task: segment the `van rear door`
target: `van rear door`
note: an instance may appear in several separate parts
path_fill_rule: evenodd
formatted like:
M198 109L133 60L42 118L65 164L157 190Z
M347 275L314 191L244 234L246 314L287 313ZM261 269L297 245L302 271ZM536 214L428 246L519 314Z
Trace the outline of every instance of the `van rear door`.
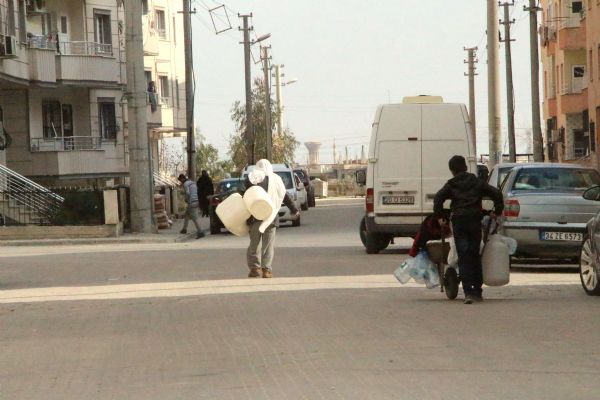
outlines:
M375 153L376 157L374 179L374 209L376 216L376 223L383 224L413 223L405 219L401 221L393 214L414 214L415 223L420 223L421 219L418 215L422 212L421 179L421 105L401 104L399 105L384 105L382 109L378 127Z
M422 202L424 212L429 213L433 211L433 199L438 190L452 177L448 167L448 159L454 155L463 155L468 162L473 160L472 151L470 144L470 131L468 127L468 121L463 113L459 104L437 104L433 105L423 105L422 114L422 155L423 159L422 168Z

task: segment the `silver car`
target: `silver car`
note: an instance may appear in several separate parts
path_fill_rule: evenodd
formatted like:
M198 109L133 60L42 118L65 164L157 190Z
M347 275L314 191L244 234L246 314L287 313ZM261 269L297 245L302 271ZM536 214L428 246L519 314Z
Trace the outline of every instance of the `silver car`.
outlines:
M582 198L582 194L587 188L600 184L600 174L594 169L572 164L549 164L526 164L514 166L502 184L505 205L503 230L504 234L517 240L518 244L517 256L543 258L556 258L577 260L586 229L586 223L597 213L599 203Z

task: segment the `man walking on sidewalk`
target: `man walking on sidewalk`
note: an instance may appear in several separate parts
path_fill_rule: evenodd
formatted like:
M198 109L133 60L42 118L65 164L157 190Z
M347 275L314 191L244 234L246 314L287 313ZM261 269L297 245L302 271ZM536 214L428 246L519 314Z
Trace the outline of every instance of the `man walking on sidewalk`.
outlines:
M187 205L183 228L180 232L182 234L187 234L187 227L190 219L192 220L196 228L196 238L201 238L205 236L201 229L198 212L199 208L199 202L196 183L189 179L184 174L180 174L178 178L179 181L183 186L185 194L185 200Z
M489 215L495 219L496 215L501 215L504 206L502 192L478 178L473 174L467 172L468 168L464 157L456 155L449 160L449 168L453 176L434 197L434 212L441 224L447 223L447 217L444 213L443 207L444 201L451 200L451 219L454 239L458 256L458 264L465 297L464 304L470 304L482 301L482 289L483 281L480 254L480 245L482 238L481 226L482 214L482 197L490 197L494 203L494 211Z

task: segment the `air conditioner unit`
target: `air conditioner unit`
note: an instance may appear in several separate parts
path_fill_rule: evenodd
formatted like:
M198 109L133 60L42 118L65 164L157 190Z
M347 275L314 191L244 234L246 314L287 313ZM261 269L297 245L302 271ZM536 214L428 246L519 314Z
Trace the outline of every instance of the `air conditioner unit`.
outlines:
M38 14L45 13L47 12L46 7L46 0L27 0L26 6L26 10L27 14Z
M16 37L12 36L4 36L2 41L0 44L0 58L11 58L17 56L17 42Z

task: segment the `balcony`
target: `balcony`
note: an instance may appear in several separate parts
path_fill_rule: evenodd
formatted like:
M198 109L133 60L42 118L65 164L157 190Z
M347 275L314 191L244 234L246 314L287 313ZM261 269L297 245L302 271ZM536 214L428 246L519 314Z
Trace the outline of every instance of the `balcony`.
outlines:
M574 90L570 87L565 87L561 90L560 103L560 110L561 114L567 114L580 113L584 110L588 108L588 92L586 87L582 90Z
M560 50L571 50L586 49L586 24L581 24L570 26L570 24L565 24L563 27L562 25L558 35L558 46Z
M113 45L85 41L57 42L53 36L30 35L28 39L30 70L30 79L34 81L48 82L65 81L72 83L82 82L87 83L93 82L110 83L120 83L119 65L113 54Z
M59 176L117 174L126 173L127 169L125 157L125 144L112 140L108 140L97 137L85 136L74 136L72 137L42 138L31 139L30 146L32 158L31 175L36 176Z

